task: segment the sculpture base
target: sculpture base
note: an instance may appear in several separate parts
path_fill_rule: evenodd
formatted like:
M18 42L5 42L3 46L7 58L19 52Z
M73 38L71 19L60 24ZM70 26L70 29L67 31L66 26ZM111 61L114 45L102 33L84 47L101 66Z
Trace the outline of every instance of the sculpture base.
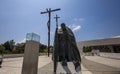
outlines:
M26 43L24 55L23 64L22 70L22 74L37 74L38 66L38 62L39 48L39 43L34 41L27 41Z

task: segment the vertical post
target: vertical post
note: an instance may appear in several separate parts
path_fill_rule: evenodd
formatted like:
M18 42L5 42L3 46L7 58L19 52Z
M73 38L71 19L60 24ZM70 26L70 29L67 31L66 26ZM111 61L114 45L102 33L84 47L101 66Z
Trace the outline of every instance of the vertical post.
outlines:
M49 11L48 16L49 16L48 27L48 56L49 58L50 46L50 30L51 26L50 28L51 17L51 13ZM51 11L51 9L48 10Z

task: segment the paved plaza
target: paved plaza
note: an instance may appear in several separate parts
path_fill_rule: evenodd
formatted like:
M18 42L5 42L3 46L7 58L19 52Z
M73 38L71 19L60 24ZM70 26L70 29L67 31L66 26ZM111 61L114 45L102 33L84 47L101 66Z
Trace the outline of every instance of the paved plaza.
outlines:
M21 74L22 66L23 61L23 57L19 57L17 58L7 58L3 59L2 69L1 67L0 69L0 74ZM40 56L39 59L38 68L40 68L46 65L51 62L52 62L51 59L51 57L48 58L47 56Z
M88 70L94 74L120 74L120 60L118 59L114 59L106 58L98 56L85 56L84 58L83 56L82 62L83 66L85 66Z
M93 56L84 56L86 57L82 57L82 67L81 65L82 69L82 74L120 74L120 60L116 59L104 58L105 57ZM21 74L22 66L23 58L21 57L17 57L19 58L5 58L3 61L2 68L0 68L0 74ZM44 55L45 56L39 56L38 72L38 74L53 74L53 63L51 59L51 57L48 57ZM60 64L58 64L58 68L57 72L63 71L62 70ZM70 67L69 66L70 70L74 68ZM73 70L72 72L74 72Z

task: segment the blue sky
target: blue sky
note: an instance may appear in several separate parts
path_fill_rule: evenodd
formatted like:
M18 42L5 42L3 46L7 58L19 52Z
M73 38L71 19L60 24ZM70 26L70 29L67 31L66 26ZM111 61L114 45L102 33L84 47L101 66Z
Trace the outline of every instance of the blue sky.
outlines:
M57 8L61 8L61 11L54 12L52 15L51 20L51 44L53 44L54 36L54 32L56 27L54 18L56 14L59 16L60 16L59 23L59 27L62 22L63 22L72 29L75 35L77 41L81 41L88 40L96 39L107 38L116 36L120 35L120 0L0 0L0 43L3 43L8 40L14 39L16 41L14 42L19 42L25 39L27 33L29 33L33 32L41 36L40 41L40 42L44 44L47 44L47 27L48 15L46 14L41 14L39 13L46 10L46 8L56 9Z

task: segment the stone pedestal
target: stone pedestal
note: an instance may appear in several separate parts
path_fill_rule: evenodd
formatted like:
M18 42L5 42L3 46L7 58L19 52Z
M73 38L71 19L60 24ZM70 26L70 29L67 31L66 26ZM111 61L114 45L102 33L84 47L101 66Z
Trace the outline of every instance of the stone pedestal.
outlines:
M22 74L37 74L38 67L38 63L39 49L39 42L31 41L27 41L26 44L24 54L23 64L22 69Z

